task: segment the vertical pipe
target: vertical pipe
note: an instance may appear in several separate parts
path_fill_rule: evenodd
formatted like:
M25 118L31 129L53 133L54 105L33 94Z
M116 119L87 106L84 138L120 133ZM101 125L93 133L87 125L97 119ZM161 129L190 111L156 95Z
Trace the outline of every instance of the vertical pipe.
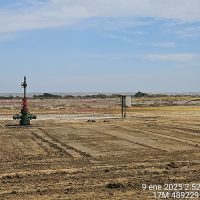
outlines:
M26 80L26 76L24 76L24 98L26 98L26 86L27 88Z
M122 120L123 118L123 96L121 96L121 110Z
M125 96L121 96L121 107L122 119L126 117L125 112L126 111L125 108L126 110L125 105L125 99L126 97Z
M124 106L124 118L126 118L126 103Z

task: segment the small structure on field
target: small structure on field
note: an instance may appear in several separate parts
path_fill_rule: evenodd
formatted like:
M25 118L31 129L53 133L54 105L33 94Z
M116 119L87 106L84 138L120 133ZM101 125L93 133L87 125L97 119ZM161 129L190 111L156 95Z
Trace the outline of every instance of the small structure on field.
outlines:
M30 125L30 120L35 119L36 119L36 115L30 114L28 108L28 98L26 96L26 90L27 86L26 79L26 75L24 78L24 82L21 83L21 87L24 88L24 96L22 100L22 104L21 113L19 114L14 115L13 118L13 119L18 120L20 120L20 125Z
M127 116L127 115L126 111L127 107L131 107L131 96L123 95L121 97L121 111L122 117L124 120Z

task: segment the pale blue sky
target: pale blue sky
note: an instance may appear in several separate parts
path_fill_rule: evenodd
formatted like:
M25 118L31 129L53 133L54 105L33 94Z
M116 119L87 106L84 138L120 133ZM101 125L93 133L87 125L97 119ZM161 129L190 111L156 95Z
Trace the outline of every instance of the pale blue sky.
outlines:
M54 91L61 92L128 92L134 91L157 92L200 92L200 19L200 0L91 0L0 0L0 92L21 92L19 84L26 74L29 85L28 92L37 92Z

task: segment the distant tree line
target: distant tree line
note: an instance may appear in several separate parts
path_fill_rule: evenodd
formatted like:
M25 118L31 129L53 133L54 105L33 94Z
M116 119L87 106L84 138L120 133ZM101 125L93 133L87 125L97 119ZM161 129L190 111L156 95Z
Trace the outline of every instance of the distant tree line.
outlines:
M48 93L44 93L43 95L33 95L33 98L40 98L38 99L45 98L62 98L62 96L58 95L56 95Z
M44 99L48 98L59 99L57 98L68 99L86 99L90 98L95 99L99 98L101 99L112 98L116 98L120 97L120 94L116 94L108 95L103 94L89 95L80 96L79 94L78 96L72 95L66 95L64 96L51 94L49 93L45 93L42 95L34 95L33 98L37 98L41 99L45 98Z
M5 100L9 99L13 99L15 97L11 96L0 96L0 99L4 99L2 100L6 99Z
M113 94L109 95L103 94L83 95L85 96L77 95L67 95L63 96L49 93L45 93L41 95L33 95L33 97L31 98L38 99L103 99L116 98L120 98L121 94ZM190 96L199 97L200 95L182 95L176 94L172 95L164 94L148 94L140 91L133 95L129 95L135 98L150 97L148 98L161 97L168 97L172 96L173 97ZM0 100L3 99L3 100L16 99L20 99L23 97L16 96L16 97L9 95L11 96L0 96Z
M16 97L9 95L11 96L0 96L0 100L4 100L17 99L21 99L21 97L17 96Z

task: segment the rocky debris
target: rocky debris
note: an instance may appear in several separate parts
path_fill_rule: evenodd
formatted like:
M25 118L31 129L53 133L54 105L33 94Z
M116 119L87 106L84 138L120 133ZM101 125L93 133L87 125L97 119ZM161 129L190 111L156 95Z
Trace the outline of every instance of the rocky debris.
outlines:
M166 169L178 168L177 164L173 162L171 162L166 165Z
M96 120L89 119L89 120L86 121L88 122L96 122Z
M126 187L121 183L108 183L106 186L106 188L111 189L123 189Z

